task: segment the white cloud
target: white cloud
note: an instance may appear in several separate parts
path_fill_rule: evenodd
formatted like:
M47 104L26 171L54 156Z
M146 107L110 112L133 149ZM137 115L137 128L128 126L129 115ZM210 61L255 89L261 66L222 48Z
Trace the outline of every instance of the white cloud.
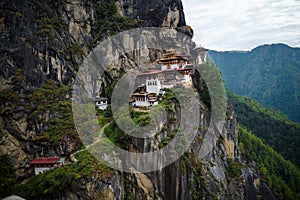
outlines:
M249 50L259 45L269 43L285 43L292 46L300 46L300 1L294 0L238 0L213 0L209 1L199 0L182 0L183 2L186 20L188 24L192 26L194 30L194 39L198 45L200 44L210 49L221 50Z

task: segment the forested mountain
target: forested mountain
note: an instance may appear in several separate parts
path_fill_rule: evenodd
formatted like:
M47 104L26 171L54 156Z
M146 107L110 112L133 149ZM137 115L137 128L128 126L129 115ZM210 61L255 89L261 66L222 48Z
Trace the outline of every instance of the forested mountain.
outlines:
M264 141L264 143L269 145L275 150L281 154L287 159L299 166L300 166L300 126L296 123L291 121L284 115L277 111L270 109L264 107L256 101L248 98L236 95L232 93L228 93L229 100L233 104L238 119L238 123L246 128Z
M229 92L227 95L235 110L239 125L239 145L242 156L248 163L248 166L259 164L259 170L263 180L268 186L274 190L277 197L284 199L300 199L300 194L299 192L300 186L299 154L300 150L300 127L297 123L293 122L280 112L273 109L266 108L256 101L246 97L237 95ZM251 164L252 161L256 162Z
M247 96L256 100L267 107L278 109L288 116L291 120L300 122L300 48L292 48L283 44L262 45L250 51L231 51L225 52L209 51L209 56L212 61L219 66L227 88L231 91L237 94Z
M247 160L249 166L259 164L259 171L261 175L262 179L269 187L273 189L275 194L277 198L284 199L294 199L296 200L300 198L300 170L291 162L286 160L279 154L270 147L264 144L262 140L250 132L244 127L240 125L239 130L239 144L240 148L243 158ZM263 199L270 199L273 197L268 197ZM259 197L260 193L256 196Z

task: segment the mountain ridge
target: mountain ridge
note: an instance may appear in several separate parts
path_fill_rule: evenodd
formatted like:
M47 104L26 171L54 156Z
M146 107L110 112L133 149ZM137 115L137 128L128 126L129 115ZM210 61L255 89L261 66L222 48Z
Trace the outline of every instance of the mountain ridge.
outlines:
M254 134L258 137L262 139L264 143L268 145L285 157L285 159L289 160L295 164L299 167L300 165L299 160L300 158L298 152L300 152L300 134L300 128L299 124L290 120L286 116L279 112L275 110L266 108L260 104L256 101L244 96L239 96L232 93L228 93L228 97L230 101L233 105L238 118L238 121L240 125L245 127Z
M256 100L267 107L277 109L288 115L291 120L300 122L300 114L296 111L300 110L300 58L300 48L294 48L284 44L283 43L258 46L250 51L241 53L240 51L220 52L211 50L208 52L208 56L213 62L219 66L221 72L227 88L231 91L240 95L247 96Z

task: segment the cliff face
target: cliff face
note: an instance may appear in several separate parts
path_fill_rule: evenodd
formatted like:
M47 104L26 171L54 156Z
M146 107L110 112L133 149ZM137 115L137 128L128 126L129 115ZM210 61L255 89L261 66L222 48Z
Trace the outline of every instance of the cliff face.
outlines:
M17 1L1 1L1 8L2 9L0 22L1 32L1 55L3 59L1 61L1 87L5 88L9 79L15 75L17 69L21 69L26 79L25 87L40 87L43 82L48 78L59 81L65 84L71 83L74 78L74 73L81 62L83 56L88 54L96 43L95 39L101 39L94 36L97 32L99 28L96 12L97 3L71 0L52 2L42 2L31 0L21 2ZM184 31L186 25L181 1L120 1L116 2L120 14L141 20L138 26L143 27L155 27L178 28ZM105 2L100 0L98 3Z
M132 18L143 20L144 26L147 27L158 27L163 26L161 27L171 28L171 27L175 28L186 25L185 20L183 9L182 2L177 0L174 1L166 0L161 1L157 0L149 2L145 1L140 1L128 0L130 1L119 0L118 2L119 10L120 14L128 16Z
M19 179L27 175L28 163L35 156L46 154L55 154L62 155L72 151L78 147L78 141L73 137L67 136L61 141L59 146L49 147L48 143L41 144L40 141L32 141L38 133L44 132L48 127L41 119L29 119L29 115L32 114L32 102L29 101L34 89L42 86L46 80L51 79L66 85L71 84L75 76L75 71L82 59L82 56L89 52L88 42L91 41L91 25L85 20L89 17L93 20L93 5L90 3L66 1L53 2L27 1L2 1L1 4L1 59L0 70L1 90L6 93L2 95L1 108L1 120L0 124L2 141L1 146L1 152L8 154L11 158L11 162L16 169L16 175ZM41 117L44 119L51 119L55 117L53 113L45 111Z
M29 163L35 156L68 156L79 148L81 143L75 130L73 123L69 124L63 121L67 118L72 120L70 105L70 87L74 81L75 75L83 59L105 35L98 34L101 29L99 18L99 4L107 1L62 0L53 2L47 1L26 0L21 1L1 1L0 28L1 33L0 42L1 46L0 77L1 84L0 151L1 155L9 155L9 160L15 171L15 178L18 184L33 175ZM123 173L115 171L104 177L95 173L91 176L81 176L75 188L60 192L54 192L56 195L39 198L70 199L183 199L218 198L223 199L230 198L237 199L252 198L251 194L259 188L259 183L254 188L254 171L238 162L233 162L239 160L238 154L237 123L232 106L228 106L226 122L220 133L217 129L212 130L215 135L220 135L212 151L204 157L199 156L199 150L204 141L200 139L205 136L210 120L209 108L203 107L200 112L202 128L189 150L177 161L159 171L148 173ZM148 1L120 0L115 2L117 6L117 14L138 20L136 27L150 26L172 28L192 37L192 29L186 25L181 1L162 0ZM105 93L116 77L115 71L111 70L105 74L101 84L100 92ZM128 148L132 148L136 151L142 151L147 143L140 144L133 140L126 144ZM136 67L134 56L129 53L126 58L127 69ZM243 170L243 174L229 175L227 171L235 167ZM168 123L169 129L163 134L169 135L177 126ZM194 82L199 82L200 74L195 74ZM179 117L180 113L173 113L170 118ZM177 111L176 103L170 105ZM152 59L149 55L149 60L156 59L155 54ZM196 88L201 86L194 83Z

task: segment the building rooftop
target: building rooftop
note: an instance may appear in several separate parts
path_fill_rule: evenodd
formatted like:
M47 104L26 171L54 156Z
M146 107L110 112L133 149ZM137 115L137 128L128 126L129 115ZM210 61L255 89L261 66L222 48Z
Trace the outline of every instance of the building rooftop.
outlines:
M187 59L182 56L178 54L172 49L171 49L165 54L163 54L162 58L158 59L157 61L158 63L163 62L165 62L173 60L182 60L187 61Z
M133 96L145 96L146 94L146 96L150 94L145 92L144 93L140 93L136 92L137 93L133 93Z
M31 164L49 164L57 162L59 159L59 157L38 157L36 158L29 163Z
M151 70L143 72L141 75L152 75L160 73L169 72L173 72L177 70L177 71L181 71L192 70L192 67L191 69L188 65L188 67L182 68L171 69L161 70Z

